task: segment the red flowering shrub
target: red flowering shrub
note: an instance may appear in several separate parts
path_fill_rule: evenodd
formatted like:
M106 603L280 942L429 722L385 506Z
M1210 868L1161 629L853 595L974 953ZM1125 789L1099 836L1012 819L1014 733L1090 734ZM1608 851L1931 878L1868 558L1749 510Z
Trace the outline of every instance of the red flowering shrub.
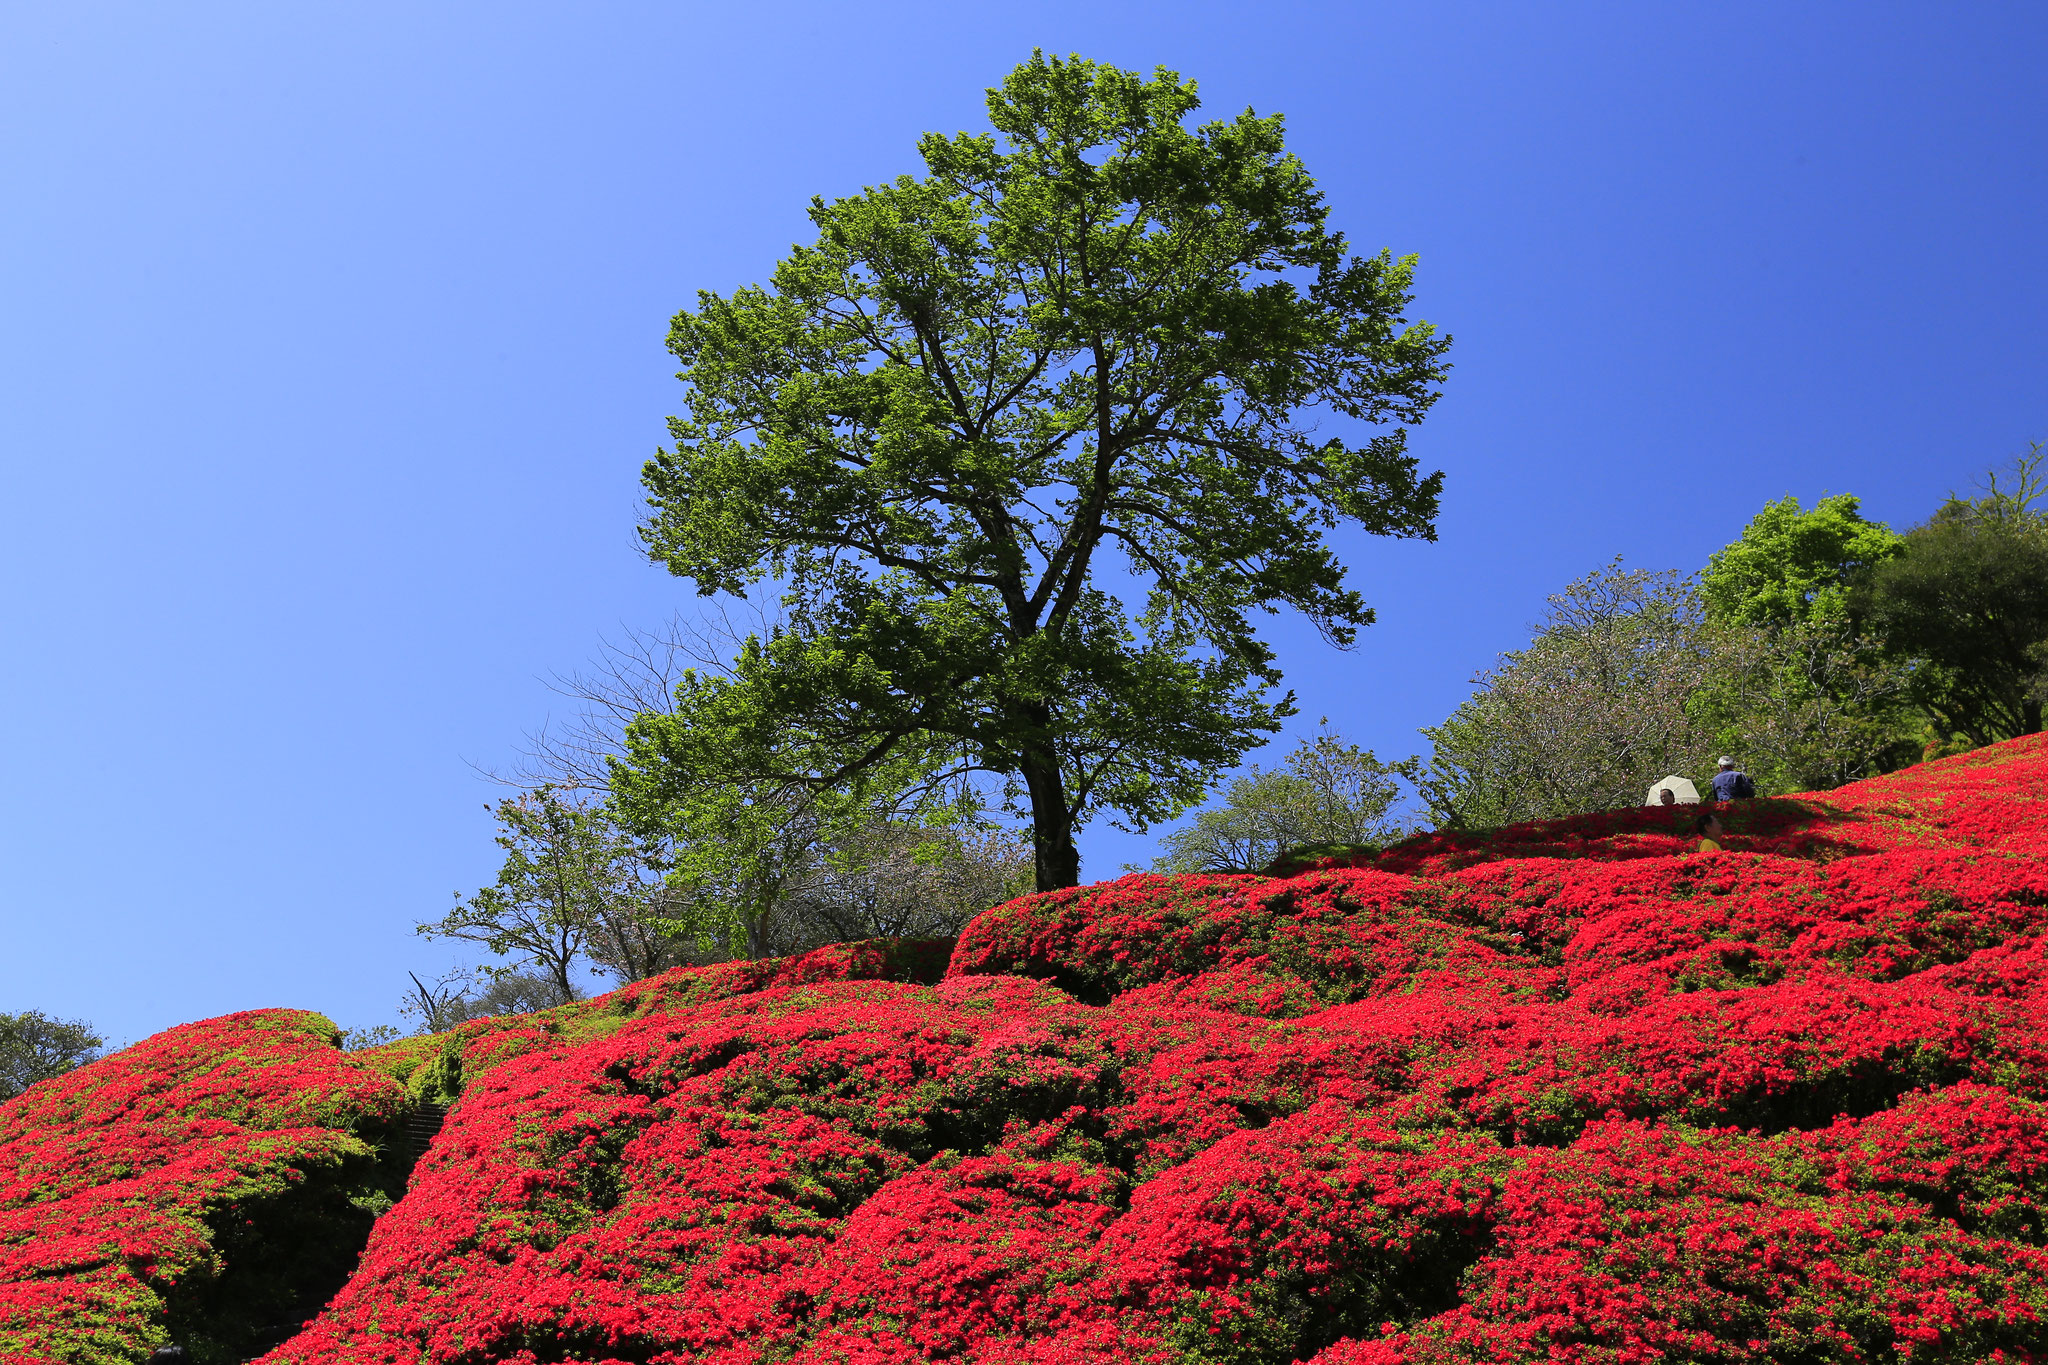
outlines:
M1477 991L1522 992L1531 986L1521 975L1534 962L1518 942L1499 933L1469 908L1459 919L1446 918L1445 893L1429 883L1372 869L1327 869L1280 880L1250 876L1180 877L1138 873L1109 883L1027 896L991 910L969 925L954 954L953 973L1017 972L1051 980L1084 1001L1103 1002L1129 988L1223 971L1246 983L1245 997L1261 1012L1280 1012L1294 1004L1288 986L1318 1004L1338 1003L1443 979Z
M417 1095L456 1104L327 1310L267 1360L442 1365L568 1361L884 1365L930 1360L1032 1365L1477 1362L2048 1362L2048 740L2037 736L1816 797L1741 803L1728 812L1729 851L1699 856L1666 810L1617 811L1478 835L1436 835L1292 876L1132 877L996 906L948 945L849 944L795 960L678 971L592 1001L363 1053ZM164 1264L236 1263L203 1213L188 1246L132 1210L252 1207L236 1152L314 1185L318 1143L362 1146L376 1107L343 1086L295 1088L260 1065L203 1080L205 1040L195 1033L191 1067L174 1048L113 1058L142 1105L159 1075L185 1128L172 1146L140 1154L90 1135L40 1087L6 1115L16 1186L45 1190L78 1235L102 1221ZM77 1360L135 1359L177 1319L124 1293L172 1294L140 1255L0 1265L16 1353ZM96 1345L54 1345L122 1315L154 1325ZM177 1167L172 1148L206 1153L206 1180Z
M1355 1352L1348 1359L1416 1362L1551 1359L1582 1361L1693 1360L1781 1362L1893 1360L1966 1362L2038 1359L2048 1305L2048 1253L2033 1245L1977 1235L1919 1200L1831 1189L1826 1166L1802 1162L1797 1144L1663 1125L1607 1120L1562 1151L1528 1153L1500 1186L1489 1252L1466 1276L1459 1305L1387 1336L1378 1355Z
M142 1358L175 1335L198 1360L237 1360L270 1329L316 1308L347 1273L356 1247L402 1175L383 1157L405 1097L392 1080L337 1050L334 1026L316 1014L272 1009L174 1028L125 1051L37 1085L0 1107L0 1357L10 1361L123 1361Z

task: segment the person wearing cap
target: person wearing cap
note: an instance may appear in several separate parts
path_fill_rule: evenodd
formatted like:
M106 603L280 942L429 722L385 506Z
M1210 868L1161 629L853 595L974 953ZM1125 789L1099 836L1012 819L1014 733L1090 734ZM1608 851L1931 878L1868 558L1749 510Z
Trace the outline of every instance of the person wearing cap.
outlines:
M1722 802L1753 797L1756 789L1748 776L1737 769L1731 757L1723 756L1718 761L1718 769L1710 784L1714 801Z

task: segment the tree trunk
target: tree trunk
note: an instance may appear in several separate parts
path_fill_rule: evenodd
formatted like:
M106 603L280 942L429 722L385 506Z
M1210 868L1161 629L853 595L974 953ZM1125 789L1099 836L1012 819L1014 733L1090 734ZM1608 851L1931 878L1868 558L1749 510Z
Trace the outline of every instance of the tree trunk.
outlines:
M1073 840L1074 829L1056 756L1044 751L1025 753L1020 767L1032 804L1035 886L1040 891L1074 886L1079 883L1080 858Z

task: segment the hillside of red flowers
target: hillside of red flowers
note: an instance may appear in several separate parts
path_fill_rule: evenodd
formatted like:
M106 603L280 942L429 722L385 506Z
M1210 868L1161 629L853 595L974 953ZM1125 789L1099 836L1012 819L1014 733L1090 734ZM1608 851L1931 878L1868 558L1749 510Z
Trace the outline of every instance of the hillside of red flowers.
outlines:
M2048 737L2035 736L1826 794L1735 805L1725 852L1697 854L1668 809L1627 810L1476 835L1436 835L1292 876L1130 877L999 905L952 944L851 944L788 961L678 971L581 1004L344 1055L318 1017L271 1010L179 1028L0 1105L0 1360L132 1362L167 1340L214 1361L266 1344L260 1318L322 1309L264 1361L466 1365L576 1361L876 1365L929 1360L1051 1365L1171 1362L2048 1362ZM393 1126L420 1100L453 1104L434 1143L409 1167Z

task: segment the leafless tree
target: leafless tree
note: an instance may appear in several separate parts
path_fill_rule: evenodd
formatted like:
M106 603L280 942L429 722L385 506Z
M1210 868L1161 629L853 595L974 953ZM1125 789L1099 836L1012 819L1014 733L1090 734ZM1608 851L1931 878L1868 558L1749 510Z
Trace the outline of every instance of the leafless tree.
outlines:
M815 859L803 886L788 899L779 930L793 949L821 942L876 937L952 937L979 912L1032 889L1034 855L1028 838L1016 832L968 826L948 828L879 819L866 824Z
M716 598L705 601L704 615L694 620L679 613L656 630L622 629L618 636L601 641L598 656L583 670L550 676L548 686L572 705L568 715L552 719L527 736L517 764L505 770L486 769L493 779L528 790L545 784L572 791L604 792L609 784L609 759L622 753L625 728L637 715L671 709L676 688L686 670L729 675L730 661L749 635L769 636L783 623L780 608L765 600Z

